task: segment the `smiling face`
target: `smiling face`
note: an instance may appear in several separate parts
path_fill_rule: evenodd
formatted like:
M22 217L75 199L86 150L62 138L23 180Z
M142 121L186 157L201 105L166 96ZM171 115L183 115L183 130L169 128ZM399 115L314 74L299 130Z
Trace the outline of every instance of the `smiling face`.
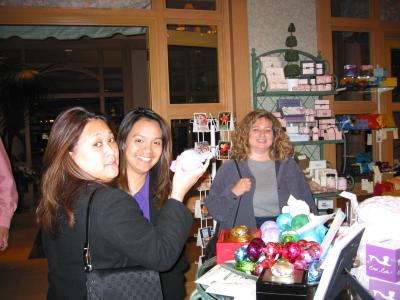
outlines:
M118 174L118 168L119 156L118 147L114 138L114 136L110 129L104 121L100 120L92 120L87 123L78 140L78 141L73 150L70 154L75 163L85 172L97 180L104 182L108 182L115 178Z
M249 133L250 159L259 160L270 160L269 153L269 149L273 143L274 139L273 128L272 121L263 117L258 119L257 119L250 129Z
M127 169L127 175L129 179L131 175L135 177L147 174L152 167L156 165L160 158L163 150L162 131L157 121L144 118L141 118L133 125L126 139L125 154Z

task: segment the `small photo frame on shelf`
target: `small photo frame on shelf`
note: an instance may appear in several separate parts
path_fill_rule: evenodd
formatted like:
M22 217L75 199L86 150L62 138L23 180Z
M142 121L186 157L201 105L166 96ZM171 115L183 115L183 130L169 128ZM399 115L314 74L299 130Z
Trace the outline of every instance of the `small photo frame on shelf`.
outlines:
M217 158L220 160L225 160L230 158L231 141L219 141L218 144L218 149L217 154L218 152Z
M206 113L194 113L193 132L209 132L209 125L208 127L209 119Z
M307 76L311 75L315 75L315 62L310 60L311 61L301 61L300 66L301 71L301 75L305 75Z
M210 190L211 186L211 175L207 170L200 178L199 180L200 184L198 185L197 190L201 192L202 191L206 191Z
M210 151L210 146L208 141L203 141L201 142L195 142L195 149L202 153Z
M218 115L218 130L221 131L229 131L230 129L231 119L232 115L231 112L219 112Z
M205 248L210 240L211 240L212 236L212 230L211 226L207 226L209 227L205 227L199 228L199 233L201 240L202 247Z
M194 217L197 218L201 218L203 219L208 218L209 215L208 210L204 204L201 200L196 200L194 207Z

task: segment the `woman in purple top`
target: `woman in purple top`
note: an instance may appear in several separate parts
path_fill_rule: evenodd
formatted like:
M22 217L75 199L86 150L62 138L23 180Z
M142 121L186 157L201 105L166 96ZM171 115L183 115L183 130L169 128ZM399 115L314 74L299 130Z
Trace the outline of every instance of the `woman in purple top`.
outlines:
M153 224L157 224L158 212L168 198L171 190L170 172L169 168L171 160L171 143L170 132L166 123L158 114L149 109L144 108L140 108L128 113L120 124L117 141L120 149L120 174L117 182L119 187L128 193L132 195L139 205L144 216ZM188 263L185 258L183 252L175 265L168 271L160 274L164 299L184 299L186 294L184 274L188 267Z

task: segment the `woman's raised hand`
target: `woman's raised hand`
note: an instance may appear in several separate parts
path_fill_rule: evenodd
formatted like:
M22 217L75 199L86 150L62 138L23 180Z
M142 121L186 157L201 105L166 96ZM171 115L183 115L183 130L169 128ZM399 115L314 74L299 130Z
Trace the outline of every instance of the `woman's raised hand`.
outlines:
M248 178L241 178L234 186L231 191L238 197L242 195L246 192L250 191L251 189L252 184L250 179Z
M176 160L176 168L172 183L172 191L170 197L177 200L182 202L186 194L190 189L194 185L207 169L209 164L209 159L207 159L203 165L199 168L195 170L191 171L182 171L181 164L183 163L179 155Z

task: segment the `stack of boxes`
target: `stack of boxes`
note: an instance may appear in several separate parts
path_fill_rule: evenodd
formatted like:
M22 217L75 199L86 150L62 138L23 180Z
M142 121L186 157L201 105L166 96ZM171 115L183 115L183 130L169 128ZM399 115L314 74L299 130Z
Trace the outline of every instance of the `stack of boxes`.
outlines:
M378 244L368 243L366 245L366 272L369 277L369 286L368 288L371 295L376 299L387 299L396 300L400 299L400 240L388 240Z
M325 140L342 140L342 133L336 126L334 118L331 118L330 100L322 99L315 99L315 109L301 107L300 99L279 99L277 105L278 111L273 113L278 119L283 127L285 127L291 141Z
M326 99L316 99L315 102L315 117L318 118L319 138L325 140L342 140L342 133L336 126L334 118L331 118L332 112L330 106L330 101Z

